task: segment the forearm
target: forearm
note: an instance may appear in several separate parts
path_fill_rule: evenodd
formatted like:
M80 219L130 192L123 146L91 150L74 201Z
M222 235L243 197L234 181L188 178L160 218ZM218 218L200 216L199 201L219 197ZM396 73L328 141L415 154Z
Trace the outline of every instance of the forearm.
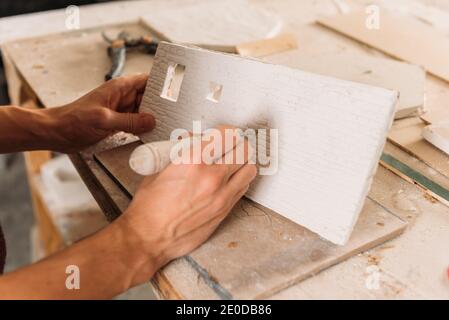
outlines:
M45 110L41 109L33 110L19 107L7 106L2 106L0 109L0 153L6 153L23 151L28 150L53 150L61 138L58 135L58 128L54 117L51 110Z
M138 250L138 245L129 232L118 223L114 223L96 234L77 243L65 250L30 266L18 270L0 277L0 299L106 299L111 298L123 292L129 288L143 281L150 279L156 270L156 264ZM72 265L79 268L80 288L69 290L66 286L66 281L70 274L66 274L66 268ZM145 270L144 275L145 279L142 279L142 270Z

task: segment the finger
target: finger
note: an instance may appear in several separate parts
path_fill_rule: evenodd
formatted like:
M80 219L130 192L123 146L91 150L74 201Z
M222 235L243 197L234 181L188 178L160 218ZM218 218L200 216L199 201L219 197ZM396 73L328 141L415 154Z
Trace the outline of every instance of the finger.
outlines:
M249 142L245 137L241 142L236 145L234 149L227 152L223 157L219 159L216 163L223 166L226 166L227 170L227 181L235 173L245 165L253 155L254 151Z
M146 85L148 78L148 74L139 74L139 75L117 78L109 82L107 89L113 91L111 95L111 107L116 110L120 112L137 112L141 99L139 96L143 95Z
M231 177L226 185L223 189L224 197L232 197L252 182L257 175L257 167L253 164L246 164Z
M107 128L103 128L113 131L123 131L129 133L135 134L139 134L147 132L152 130L155 126L155 120L154 116L148 113L120 113L112 111L106 123Z
M148 74L137 74L139 75L135 75L118 78L113 83L117 88L121 89L124 94L125 94L131 91L135 91L138 93L143 93L145 89L148 78Z
M134 109L133 108L132 112L138 112L140 106L142 102L143 97L143 93L138 93L136 99L136 105Z
M241 198L245 195L249 188L249 184L248 184L236 193L233 197L231 203L231 208L233 208L237 202L241 200Z
M221 159L227 152L235 148L238 142L244 139L236 132L237 128L227 125L221 125L214 128L210 129L200 136L193 136L192 139L187 140L188 152L184 152L184 148L182 149L183 163L198 164L202 163L211 165L215 164L217 160Z

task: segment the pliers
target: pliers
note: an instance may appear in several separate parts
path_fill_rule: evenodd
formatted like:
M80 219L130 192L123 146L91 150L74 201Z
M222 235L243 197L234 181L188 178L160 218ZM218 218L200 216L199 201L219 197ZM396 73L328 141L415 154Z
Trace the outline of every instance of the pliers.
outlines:
M105 41L109 43L109 46L107 50L110 57L112 61L112 65L110 70L105 76L105 81L107 81L120 76L122 73L125 66L127 49L139 49L145 53L154 55L158 46L158 41L150 36L142 36L138 38L134 39L129 38L129 34L125 31L121 31L116 40L110 39L103 31L102 35Z

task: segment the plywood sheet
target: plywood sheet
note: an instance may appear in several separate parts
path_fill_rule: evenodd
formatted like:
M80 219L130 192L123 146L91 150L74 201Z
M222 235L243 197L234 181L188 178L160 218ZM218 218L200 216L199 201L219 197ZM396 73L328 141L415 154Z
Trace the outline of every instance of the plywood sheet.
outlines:
M349 241L345 246L334 245L272 211L244 198L235 206L230 215L207 242L190 254L187 259L200 274L220 298L252 299L269 297L273 294L287 287L311 276L337 263L395 237L405 229L406 223L388 212L374 201L368 198L365 203L360 217ZM117 148L101 152L95 155L97 160L130 195L134 194L142 178L131 170L128 165L129 154L140 144L140 141Z
M396 58L422 66L429 72L449 82L449 61L447 58L449 55L449 39L444 35L439 33L432 27L411 18L393 15L385 11L380 11L379 15L380 19L380 28L367 28L366 23L369 16L365 11L356 11L351 13L342 15L337 15L319 18L318 22L325 26L378 49Z
M320 54L310 54L301 50L293 50L280 55L269 56L263 59L272 63L281 64L302 70L342 79L380 87L393 90L400 92L400 96L395 115L395 119L418 115L424 107L424 93L426 76L424 71L421 67L389 59L374 57L360 54L344 53Z
M201 121L204 130L225 122L241 128L259 128L278 129L278 147L271 146L275 174L260 176L247 194L249 198L308 228L335 243L344 244L350 235L366 196L391 123L397 99L397 92L308 73L297 70L231 55L178 45L162 43L159 47L139 111L154 113L158 122L154 131L141 137L144 141L167 140L174 129L181 128L192 130L193 121ZM177 102L161 97L170 65L183 65L186 69ZM222 85L222 95L217 103L207 99L211 83ZM346 149L351 145L351 153Z

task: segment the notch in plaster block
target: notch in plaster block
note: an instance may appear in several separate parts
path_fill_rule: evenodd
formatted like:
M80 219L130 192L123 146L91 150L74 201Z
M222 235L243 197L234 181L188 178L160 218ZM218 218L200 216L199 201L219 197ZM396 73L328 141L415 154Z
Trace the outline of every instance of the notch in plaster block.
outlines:
M208 100L212 102L217 103L220 101L222 93L223 85L218 84L214 82L210 82L209 85L209 92L206 98Z
M180 64L174 63L170 63L167 68L167 72L162 91L160 96L165 99L175 102L178 100L179 95L185 71L185 66Z

